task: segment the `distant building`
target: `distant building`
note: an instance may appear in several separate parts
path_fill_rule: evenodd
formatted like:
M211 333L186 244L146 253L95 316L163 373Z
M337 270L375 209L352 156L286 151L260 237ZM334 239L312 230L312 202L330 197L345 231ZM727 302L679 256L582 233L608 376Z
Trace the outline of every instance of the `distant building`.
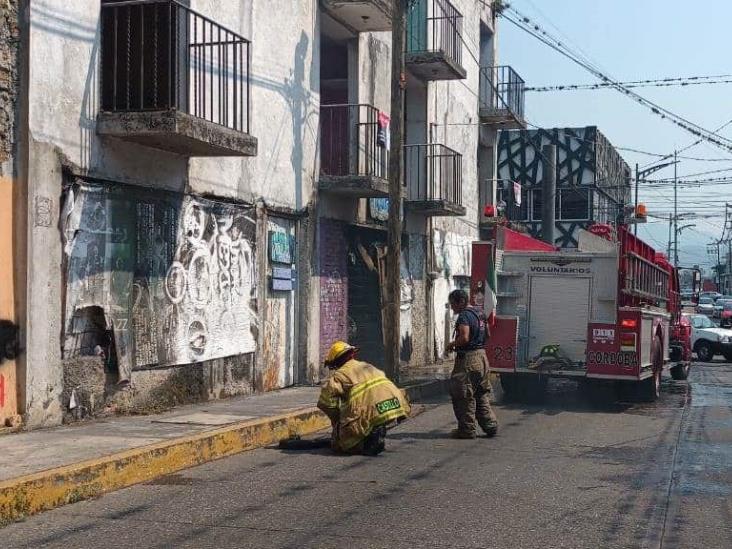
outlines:
M510 220L524 223L533 236L540 236L542 213L542 147L549 144L557 145L557 180L555 241L559 247L576 248L578 230L596 223L614 222L623 205L630 202L631 192L631 174L629 166L601 132L594 125L583 128L570 128L502 131L499 136L497 165L498 197L507 203L506 213ZM522 185L520 205L516 202L511 181Z

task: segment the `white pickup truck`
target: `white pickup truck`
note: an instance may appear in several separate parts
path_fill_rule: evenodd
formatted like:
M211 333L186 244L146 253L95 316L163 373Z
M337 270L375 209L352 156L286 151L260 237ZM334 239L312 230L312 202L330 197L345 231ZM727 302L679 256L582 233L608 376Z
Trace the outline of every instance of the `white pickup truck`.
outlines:
M686 315L691 325L691 343L693 351L697 354L698 359L703 362L711 362L716 355L722 355L728 361L732 361L732 330L718 327L709 317L703 314Z

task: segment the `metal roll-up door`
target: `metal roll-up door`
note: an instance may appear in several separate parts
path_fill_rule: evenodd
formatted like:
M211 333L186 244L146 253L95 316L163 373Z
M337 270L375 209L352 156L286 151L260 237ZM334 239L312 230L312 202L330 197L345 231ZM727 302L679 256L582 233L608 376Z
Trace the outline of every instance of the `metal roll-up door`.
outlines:
M530 286L528 359L538 356L544 345L556 344L560 345L562 352L574 361L585 361L585 354L587 333L590 311L590 300L591 278L585 277L556 277L536 276L531 278Z

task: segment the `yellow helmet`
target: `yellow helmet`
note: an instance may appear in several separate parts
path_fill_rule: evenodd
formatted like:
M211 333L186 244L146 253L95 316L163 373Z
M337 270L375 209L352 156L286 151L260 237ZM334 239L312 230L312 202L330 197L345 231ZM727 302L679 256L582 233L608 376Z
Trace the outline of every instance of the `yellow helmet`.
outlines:
M332 344L324 362L325 366L328 367L332 365L340 358L345 354L351 351L356 351L357 349L349 344L343 341L337 341Z

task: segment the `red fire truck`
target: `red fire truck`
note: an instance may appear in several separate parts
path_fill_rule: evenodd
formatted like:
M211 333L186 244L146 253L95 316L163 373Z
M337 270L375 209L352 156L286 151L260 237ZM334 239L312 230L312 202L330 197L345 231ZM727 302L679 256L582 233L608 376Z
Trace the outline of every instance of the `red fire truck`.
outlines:
M690 334L682 319L678 273L665 257L634 235L624 226L597 225L586 231L580 231L578 249L559 249L504 227L497 227L492 241L474 242L471 288L473 304L496 303L490 337L486 349L492 370L500 374L502 387L509 396L527 392L543 391L549 377L564 377L587 381L589 386L603 381L615 383L624 393L650 402L659 396L662 372L668 368L675 379L686 379L691 361Z

